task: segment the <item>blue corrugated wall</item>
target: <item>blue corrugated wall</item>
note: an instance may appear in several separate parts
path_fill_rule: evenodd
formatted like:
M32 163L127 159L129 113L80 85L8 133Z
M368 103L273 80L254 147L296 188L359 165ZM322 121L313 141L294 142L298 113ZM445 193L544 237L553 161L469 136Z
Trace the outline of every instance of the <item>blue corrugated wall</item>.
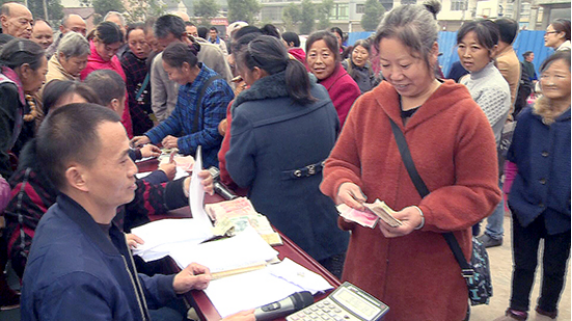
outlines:
M518 57L522 61L522 54L527 51L533 51L535 55L534 62L538 74L538 70L542 62L553 52L553 48L548 48L544 46L544 38L545 31L536 31L524 30L519 33L513 45ZM442 67L443 75L447 75L453 63L459 60L456 50L456 38L457 32L451 32L443 31L439 33L438 43L440 50L443 55L439 57L439 63ZM352 45L359 39L364 39L370 36L371 32L351 32L348 37L347 44Z

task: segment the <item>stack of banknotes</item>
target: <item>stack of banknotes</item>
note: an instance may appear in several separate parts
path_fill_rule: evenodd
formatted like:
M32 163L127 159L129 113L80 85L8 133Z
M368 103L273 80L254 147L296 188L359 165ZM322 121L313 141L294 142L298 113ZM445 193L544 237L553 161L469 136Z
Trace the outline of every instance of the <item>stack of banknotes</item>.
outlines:
M397 227L402 225L402 222L393 216L395 212L384 202L377 199L372 203L363 203L365 209L362 211L354 209L344 204L337 205L337 208L340 216L341 216L347 220L360 224L362 226L370 228L374 228L379 220L382 220L392 227Z

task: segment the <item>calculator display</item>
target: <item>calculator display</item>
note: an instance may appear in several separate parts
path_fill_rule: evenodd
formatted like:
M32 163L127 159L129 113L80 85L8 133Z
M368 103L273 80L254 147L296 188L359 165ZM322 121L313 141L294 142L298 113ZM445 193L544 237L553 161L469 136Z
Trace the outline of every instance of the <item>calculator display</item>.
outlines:
M334 299L349 309L349 310L358 315L363 319L368 320L372 320L377 314L381 312L380 308L375 306L368 302L363 298L360 297L356 294L344 288L339 288L333 295L333 299Z

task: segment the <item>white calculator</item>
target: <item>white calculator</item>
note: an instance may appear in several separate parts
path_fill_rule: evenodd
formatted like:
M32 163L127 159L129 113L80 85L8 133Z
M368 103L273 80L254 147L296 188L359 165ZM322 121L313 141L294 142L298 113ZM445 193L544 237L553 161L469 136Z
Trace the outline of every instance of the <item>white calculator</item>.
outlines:
M344 282L341 286L324 299L309 306L304 309L297 312L286 317L286 321L369 321L380 320L389 311L389 307L385 304L366 292L348 282Z

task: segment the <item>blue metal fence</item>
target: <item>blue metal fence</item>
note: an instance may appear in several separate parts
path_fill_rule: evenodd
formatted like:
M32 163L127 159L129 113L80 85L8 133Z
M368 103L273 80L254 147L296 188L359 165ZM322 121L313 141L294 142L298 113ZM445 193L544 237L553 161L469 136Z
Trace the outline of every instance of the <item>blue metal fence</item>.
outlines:
M549 55L553 53L553 49L544 46L544 38L545 31L536 31L524 30L519 33L513 45L518 57L522 61L523 59L522 54L527 51L533 51L535 55L534 62L537 72L541 64ZM453 63L459 60L456 49L456 38L457 32L443 31L439 33L438 42L440 50L442 54L439 58L439 63L442 67L443 75L447 75ZM347 44L352 45L359 39L364 39L370 36L372 32L351 32L348 37Z

